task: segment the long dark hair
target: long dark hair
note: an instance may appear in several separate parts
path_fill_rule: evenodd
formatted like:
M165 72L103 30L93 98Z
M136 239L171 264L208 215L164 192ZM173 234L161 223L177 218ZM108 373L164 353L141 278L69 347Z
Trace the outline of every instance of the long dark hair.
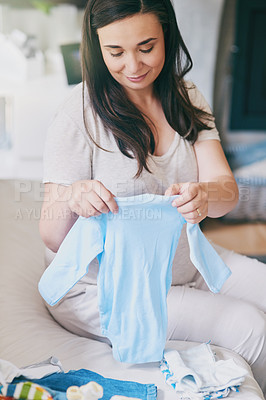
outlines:
M140 13L151 13L157 16L163 28L165 43L165 63L161 72L154 83L154 92L161 102L168 124L183 137L193 143L197 140L199 130L210 129L206 122L211 116L205 112L193 106L189 98L184 78L185 74L192 68L192 60L178 28L174 10L170 0L89 0L86 7L84 17L81 50L83 85L83 116L85 125L89 134L86 123L84 101L84 91L86 87L94 113L100 117L105 128L112 133L120 150L125 156L137 159L139 168L136 176L139 176L144 168L148 171L147 160L148 155L154 153L155 143L152 131L145 120L144 115L128 98L123 87L112 77L107 68L103 59L97 34L97 30L115 21Z

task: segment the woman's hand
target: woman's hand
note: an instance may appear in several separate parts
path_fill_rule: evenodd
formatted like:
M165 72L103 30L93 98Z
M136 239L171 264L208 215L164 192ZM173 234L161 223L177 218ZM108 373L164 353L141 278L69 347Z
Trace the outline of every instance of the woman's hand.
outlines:
M97 216L103 213L107 213L110 211L114 213L118 213L118 206L114 198L115 196L100 182L96 180L81 180L75 182L68 188L69 192L68 207L69 205L70 210L80 216L86 217Z
M199 183L188 182L184 183L180 183L171 185L165 192L165 196L181 195L173 201L172 206L176 207L179 212L180 212L187 222L192 223L198 223L206 217L208 213L208 188L206 183Z

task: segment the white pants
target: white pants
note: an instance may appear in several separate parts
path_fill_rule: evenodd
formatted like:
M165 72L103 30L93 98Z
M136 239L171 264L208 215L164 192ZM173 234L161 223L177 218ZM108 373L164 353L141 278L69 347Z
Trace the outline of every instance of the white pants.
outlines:
M168 340L182 340L200 342L206 342L210 340L212 344L230 349L241 355L249 364L257 381L266 396L266 265L255 260L224 249L218 246L214 246L232 272L219 294L214 294L209 291L199 272L194 283L182 286L172 286L168 295ZM53 307L49 307L49 311L60 324L70 331L79 335L111 343L101 335L100 322L97 300L97 286L85 284L81 279L59 304Z

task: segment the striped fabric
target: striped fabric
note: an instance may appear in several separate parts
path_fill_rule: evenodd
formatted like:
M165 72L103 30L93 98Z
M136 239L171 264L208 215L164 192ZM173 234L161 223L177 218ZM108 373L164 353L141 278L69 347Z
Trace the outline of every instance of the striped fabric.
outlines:
M0 392L3 396L8 397L10 397L14 399L29 400L53 400L52 396L51 395L47 390L40 386L32 382L19 382L21 383L14 384L10 384L4 385L1 389L0 387Z

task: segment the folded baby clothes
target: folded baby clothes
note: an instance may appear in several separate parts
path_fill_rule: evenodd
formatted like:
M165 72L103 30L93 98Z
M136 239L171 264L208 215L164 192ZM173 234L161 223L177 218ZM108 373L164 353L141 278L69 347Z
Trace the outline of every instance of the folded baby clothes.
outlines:
M114 357L121 362L140 363L160 361L163 356L167 330L167 294L171 285L172 275L172 264L182 227L187 222L171 203L177 196L168 197L151 194L147 194L134 197L116 198L120 213L115 215L111 213L89 218L79 217L62 243L56 256L41 278L39 285L39 291L48 304L55 305L88 271L90 262L97 256L99 261L98 286L98 297L102 334L111 340ZM205 280L209 288L215 293L219 291L231 272L204 236L197 224L187 224L187 233L190 249L190 258Z
M100 400L109 400L113 396L119 395L121 396L132 397L143 400L156 400L157 396L157 387L153 384L142 384L137 382L112 379L105 378L101 375L89 370L83 369L78 370L71 370L66 373L59 372L40 379L34 379L33 382L47 389L52 396L54 400L66 400L66 391L71 386L77 386L79 387L92 381L97 383L103 387L103 396ZM23 380L20 378L16 378L13 383L17 383Z
M160 364L161 370L165 377L166 383L173 387L177 394L177 398L183 400L188 399L192 400L197 399L201 399L208 400L218 398L222 398L228 396L231 390L238 391L238 387L242 384L248 372L236 364L233 359L223 360L216 360L209 344L204 343L190 348L186 350L180 351L170 349L164 350L164 357Z

